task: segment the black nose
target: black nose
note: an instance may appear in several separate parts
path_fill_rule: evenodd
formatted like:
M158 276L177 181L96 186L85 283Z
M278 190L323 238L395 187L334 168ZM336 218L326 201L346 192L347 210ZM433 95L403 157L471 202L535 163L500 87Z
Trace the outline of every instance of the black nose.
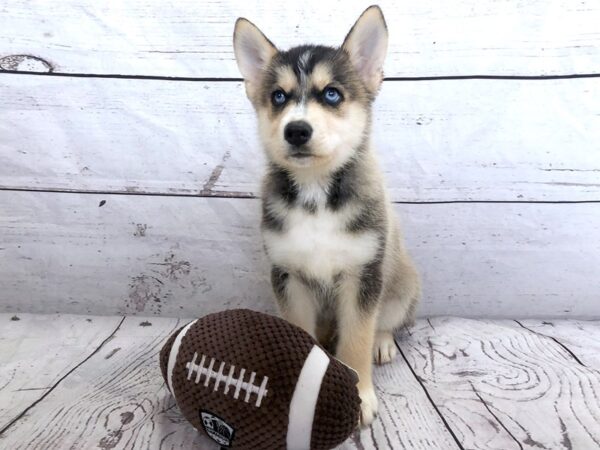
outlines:
M312 133L312 128L307 122L301 121L294 121L287 124L284 130L284 136L287 142L295 146L300 146L305 144L310 140Z

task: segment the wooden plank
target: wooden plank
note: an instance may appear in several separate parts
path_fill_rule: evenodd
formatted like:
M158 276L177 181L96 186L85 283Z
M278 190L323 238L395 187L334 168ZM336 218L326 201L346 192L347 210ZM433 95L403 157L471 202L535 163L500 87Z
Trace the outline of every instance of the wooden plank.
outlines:
M0 430L4 429L8 424L19 416L29 407L49 392L54 385L97 349L119 323L120 317L89 317L62 314L58 315L0 314L0 390Z
M258 229L260 204L258 200L76 194L0 192L0 234L3 238L0 253L0 308L11 311L113 314L135 313L148 315L193 316L226 308L245 307L274 312L267 265ZM511 317L575 317L600 318L597 294L600 290L600 205L596 204L468 204L395 205L403 223L408 247L423 275L424 297L420 312L425 315L451 314L465 316Z
M0 20L0 57L5 56L2 68L45 71L51 66L56 72L208 77L239 77L231 46L233 23L238 16L245 16L256 22L274 42L282 48L308 42L339 45L352 24L372 0L330 1L324 11L319 0L307 0L296 4L225 0L210 2L183 0L167 6L157 0L138 0L109 6L90 0L69 0L54 4L41 0L14 0L5 5ZM582 2L530 0L517 4L494 1L453 3L440 0L413 2L396 2L392 0L380 0L390 31L390 44L386 70L387 76L425 76L479 74L514 75L539 75L596 72L600 56L597 51L600 40L597 24L600 20L600 6L591 0ZM10 55L32 55L43 60L21 59Z
M600 322L591 320L571 320L567 322L563 321L545 320L528 319L517 322L532 331L555 341L565 348L566 351L571 353L576 360L580 361L583 365L600 371Z
M76 191L240 196L257 195L264 162L256 134L256 124L253 112L240 83L141 81L102 79L76 79L27 76L7 76L0 87L3 106L0 110L0 188ZM374 140L392 198L397 201L579 201L600 199L600 150L600 117L595 106L600 103L600 79L534 81L502 81L386 82L375 107Z
M373 378L379 402L379 408L377 420L370 427L355 433L345 444L341 446L340 450L386 449L429 450L433 449L446 450L458 447L438 414L427 397L424 391L404 359L398 357L391 364L374 367Z
M440 449L459 448L442 422L441 413L463 448L483 449L562 448L596 448L599 444L600 404L596 401L600 387L600 372L578 364L559 345L548 344L548 338L524 329L513 321L479 321L446 317L419 321L413 330L398 341L403 354L390 365L375 368L374 376L381 404L380 416L371 428L355 434L341 449L405 448L410 449ZM104 329L113 337L55 388L23 418L15 422L2 436L3 447L17 449L108 448L123 449L162 448L185 449L191 446L208 449L217 447L197 432L183 419L164 385L158 369L157 354L166 338L185 321L176 319L127 317L116 332L112 323ZM49 317L28 315L22 324L30 335L38 332L40 321L45 324ZM554 321L555 328L566 331L578 327L578 322ZM71 332L74 339L86 329L78 327ZM597 327L587 332L599 336ZM71 360L66 353L62 353L62 360ZM425 392L438 408L432 406Z
M183 448L207 448L208 438L204 439L190 426L172 414L172 399L164 385L158 365L157 355L164 341L182 322L177 319L158 318L146 319L128 317L122 324L111 340L97 353L60 384L24 418L8 429L2 437L2 448L30 449L99 448L103 450L114 449ZM177 432L182 439L177 447L172 442L172 434ZM113 332L108 327L105 332Z
M384 448L419 450L442 449L446 450L457 447L434 408L428 400L423 390L411 372L404 359L398 358L391 364L374 368L373 378L379 401L379 412L377 420L368 428L359 430L338 448L345 450L386 449Z
M162 318L138 318L128 317L110 341L96 354L54 389L52 393L28 413L27 419L20 420L5 432L2 442L6 448L51 449L73 448L130 449L163 448L184 449L194 445L198 448L218 448L194 430L183 418L163 383L158 367L157 354L164 341L184 321ZM399 358L392 364L375 369L374 378L381 404L379 419L371 428L358 433L341 448L346 449L391 448L422 449L448 449L456 446L404 360Z
M276 310L271 298L269 278L258 233L259 201L135 196L105 196L70 194L24 193L1 192L0 218L3 240L0 255L0 274L11 287L0 292L1 303L5 309L32 312L53 311L104 314L138 314L176 316L193 316L235 307L248 306L264 310ZM21 204L27 199L33 201L37 206Z
M2 162L0 172L3 185L44 189L61 189L198 194L209 179L213 169L220 164L226 152L238 147L239 139L221 130L230 130L237 113L231 113L232 101L238 111L243 103L243 91L239 83L229 86L228 100L218 93L208 94L210 89L219 89L219 84L174 83L142 81L45 79L30 76L3 78L0 95L6 100L0 112ZM13 88L15 96L8 100L9 93ZM240 112L249 116L249 111Z
M478 321L454 318L440 318L419 322L413 331L410 339L400 344L409 362L464 447L474 449L516 449L531 448L560 449L599 448L600 442L600 372L580 365L556 343L522 328L513 321Z

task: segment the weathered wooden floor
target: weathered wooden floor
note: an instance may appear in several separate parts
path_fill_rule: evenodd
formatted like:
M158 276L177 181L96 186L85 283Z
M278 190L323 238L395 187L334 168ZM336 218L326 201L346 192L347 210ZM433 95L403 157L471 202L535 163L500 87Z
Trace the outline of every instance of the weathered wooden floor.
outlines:
M600 449L600 321L478 320L445 317L419 321L411 331L397 337L400 355L393 364L376 368L375 378L381 404L379 419L372 427L356 434L343 449L553 449ZM0 315L0 449L213 449L211 442L201 437L179 414L162 381L157 364L157 354L164 340L184 321L165 318L115 317L56 315Z

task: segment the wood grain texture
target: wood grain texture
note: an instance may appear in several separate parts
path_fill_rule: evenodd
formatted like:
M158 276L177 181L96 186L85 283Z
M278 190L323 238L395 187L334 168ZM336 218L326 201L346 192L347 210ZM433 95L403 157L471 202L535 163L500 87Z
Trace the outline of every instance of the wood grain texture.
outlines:
M56 72L210 77L239 77L231 46L234 20L243 15L256 22L281 49L307 42L339 45L352 24L363 10L371 4L370 0L330 1L325 8L319 0L306 0L297 4L261 2L257 0L200 2L191 0L179 1L165 8L163 2L156 0L141 0L107 4L86 0L69 0L54 4L41 0L12 0L5 4L0 19L0 57L6 58L0 67L7 69L48 71L49 67ZM392 0L380 0L390 31L390 46L386 69L387 76L423 76L476 74L525 75L567 74L597 71L600 56L597 51L600 40L597 24L600 20L600 6L592 1L555 1L531 0L515 3L491 0L454 3L438 0L415 2L396 2ZM31 55L42 60L14 58L10 55Z
M577 362L554 341L523 328L514 321L473 320L444 317L433 319L420 319L412 330L396 338L402 354L391 364L374 368L374 379L380 402L380 414L373 426L356 434L339 448L344 450L403 449L590 449L598 447L600 424L600 372ZM57 450L67 448L136 449L218 449L213 443L195 430L182 416L165 386L158 367L158 352L167 337L187 320L150 317L126 317L115 331L114 324L121 321L120 317L91 318L93 324L105 320L105 334L112 337L83 363L68 349L69 343L56 343L62 359L77 368L57 384L52 391L1 435L2 449ZM27 315L20 330L11 330L13 343L24 342L39 331L37 326L58 317ZM558 320L552 324L563 336L576 338L582 322ZM48 348L43 341L28 346L39 354ZM70 328L72 338L86 335L85 327ZM585 330L590 339L598 339L600 330L596 327ZM2 405L9 411L16 407L14 397ZM11 371L4 363L0 368L0 379ZM536 321L522 321L535 328ZM71 324L63 321L66 330Z
M158 363L158 353L163 343L177 327L184 323L177 319L155 318L149 320L129 317L125 320L109 342L97 353L60 384L22 420L18 421L4 433L1 441L3 448L20 449L35 449L98 448L102 450L115 449L162 449L209 448L209 439L201 436L178 415L173 413L173 401L164 385ZM173 434L177 434L178 441L177 446L172 442Z
M0 83L0 188L189 195L257 196L264 162L256 134L255 116L240 83L142 81L8 76ZM600 79L536 81L487 81L386 82L375 105L374 142L393 201L577 201L600 200L600 117L597 106L600 102Z
M19 313L21 314L0 314L0 430L4 429L7 425L25 411L27 407L37 401L49 392L55 384L78 364L93 352L119 323L119 317L92 317L64 315L45 316Z
M271 298L268 272L258 235L259 201L137 196L106 196L70 194L14 193L1 192L0 212L4 249L0 251L0 271L7 281L12 277L11 288L0 293L2 305L10 311L64 312L76 310L81 313L114 314L128 313L172 316L194 316L229 308L251 306L262 310L275 308Z
M371 427L358 431L344 444L340 446L340 450L388 449L425 450L447 450L457 448L456 444L419 383L412 373L410 368L403 358L398 357L390 364L373 367L373 379L379 402L378 418Z
M411 333L411 338L400 344L402 351L454 432L465 448L478 449L521 449L528 448L555 449L588 449L600 447L600 372L581 365L562 347L553 341L523 328L514 321L479 321L451 318L439 318L419 322Z
M274 311L266 261L259 232L259 201L252 199L219 199L78 194L0 192L0 234L3 238L0 253L0 307L5 311L54 312L196 316L226 308L249 307L267 311ZM423 276L424 296L420 314L502 317L600 317L597 294L600 290L600 206L595 204L441 204L437 205L395 205L403 224L408 246Z
M528 319L517 322L521 325L543 337L553 340L570 352L576 360L587 367L600 371L600 322L592 320L572 320L568 322L549 320L543 320Z

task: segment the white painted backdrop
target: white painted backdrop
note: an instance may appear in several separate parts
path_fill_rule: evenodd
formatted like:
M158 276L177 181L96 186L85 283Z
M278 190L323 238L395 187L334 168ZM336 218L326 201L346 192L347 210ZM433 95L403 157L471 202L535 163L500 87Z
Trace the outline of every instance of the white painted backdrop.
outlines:
M263 162L256 136L254 118L233 59L230 36L237 15L252 19L281 47L307 42L337 44L369 1L302 1L294 5L256 1L185 1L133 0L125 2L3 0L0 16L0 311L122 314L199 315L229 307L245 306L273 312L267 267L258 232L258 184ZM591 0L460 1L426 0L415 2L380 1L390 28L390 49L383 88L376 105L375 139L394 203L403 221L408 244L424 276L424 298L421 314L510 317L600 317L600 4Z

